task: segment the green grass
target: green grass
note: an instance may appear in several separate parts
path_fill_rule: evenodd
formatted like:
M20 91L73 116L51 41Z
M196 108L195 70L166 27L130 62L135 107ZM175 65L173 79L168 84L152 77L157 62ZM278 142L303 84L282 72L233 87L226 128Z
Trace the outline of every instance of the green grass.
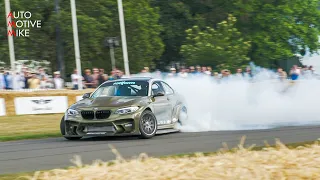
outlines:
M60 121L64 114L46 114L44 115L28 115L12 116L8 116L0 117L0 125L1 129L0 134L0 141L9 141L16 140L31 139L35 139L53 137L60 137Z
M58 133L51 133L35 134L18 135L14 136L1 136L0 138L0 142L11 141L19 140L36 139L48 138L57 137L61 137L61 133L60 132Z
M0 180L14 180L20 178L18 177L27 176L31 177L36 173L34 172L19 172L21 173L9 174L4 174L0 175ZM286 145L289 149L293 149L298 147L301 146L306 146L311 145L315 143L315 141L305 141L307 142L302 142L286 144ZM176 158L191 157L195 157L198 155L195 153L187 153L183 154L177 154L165 156L161 156L160 158ZM205 156L211 156L216 154L219 152L206 152L202 154ZM252 148L252 150L257 151L261 150L267 146L259 146L261 147L256 147ZM226 151L231 153L235 151L235 149L231 149L231 150ZM109 165L113 165L112 161L111 163L110 161ZM275 147L275 145L273 145L269 147ZM68 169L68 167L64 168L62 169ZM43 172L47 170L42 170L42 172Z

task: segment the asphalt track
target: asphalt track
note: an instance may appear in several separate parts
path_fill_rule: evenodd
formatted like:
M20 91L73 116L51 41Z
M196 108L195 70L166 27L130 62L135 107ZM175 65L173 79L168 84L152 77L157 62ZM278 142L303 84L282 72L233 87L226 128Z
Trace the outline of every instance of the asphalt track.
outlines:
M11 142L4 142L0 143L0 174L20 172L24 172L57 168L62 168L73 165L70 160L75 155L80 155L84 163L91 163L94 159L109 160L114 160L115 156L111 151L108 144L112 144L125 158L130 158L144 152L151 156L157 156L173 154L196 152L200 151L205 152L210 152L215 151L221 148L223 141L227 143L229 147L235 147L239 142L243 135L247 135L246 144L248 146L254 144L261 146L265 140L270 144L274 144L276 137L285 143L290 143L317 140L320 136L320 126L301 126L299 127L284 127L280 128L263 130L229 131L202 132L194 133L176 133L160 135L148 140L139 139L136 137L121 137L93 138L85 139L78 141L68 141L63 138L54 138L39 140L31 140Z

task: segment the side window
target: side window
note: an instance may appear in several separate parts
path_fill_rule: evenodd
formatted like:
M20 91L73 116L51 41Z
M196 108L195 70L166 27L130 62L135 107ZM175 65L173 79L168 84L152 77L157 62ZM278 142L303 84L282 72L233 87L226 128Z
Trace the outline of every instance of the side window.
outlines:
M164 91L161 86L160 83L161 82L155 82L153 83L151 89L152 87L152 95L154 95L160 92L164 92Z
M174 90L167 84L163 82L161 82L162 85L166 94L169 95L174 93Z

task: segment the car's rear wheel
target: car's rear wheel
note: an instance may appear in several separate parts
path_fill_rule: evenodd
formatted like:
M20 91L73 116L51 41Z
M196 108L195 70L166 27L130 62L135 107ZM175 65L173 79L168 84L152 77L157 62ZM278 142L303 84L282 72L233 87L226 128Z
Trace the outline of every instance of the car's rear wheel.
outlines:
M140 138L148 139L153 137L154 136L155 136L157 129L157 121L155 116L150 110L146 110L141 114L139 124L139 129L141 134Z
M65 124L64 117L62 117L60 124L60 131L64 138L70 140L78 140L82 138L83 137L66 137L65 134L66 134L65 131Z

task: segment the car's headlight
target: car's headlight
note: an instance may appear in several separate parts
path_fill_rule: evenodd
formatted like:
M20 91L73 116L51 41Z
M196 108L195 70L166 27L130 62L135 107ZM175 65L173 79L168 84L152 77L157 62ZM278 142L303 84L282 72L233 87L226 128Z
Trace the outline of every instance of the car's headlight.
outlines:
M75 117L79 115L80 113L76 110L72 109L68 109L66 115L67 113L67 116Z
M122 108L117 110L115 113L116 114L127 114L132 113L138 110L140 108L138 107L125 107L127 108Z

